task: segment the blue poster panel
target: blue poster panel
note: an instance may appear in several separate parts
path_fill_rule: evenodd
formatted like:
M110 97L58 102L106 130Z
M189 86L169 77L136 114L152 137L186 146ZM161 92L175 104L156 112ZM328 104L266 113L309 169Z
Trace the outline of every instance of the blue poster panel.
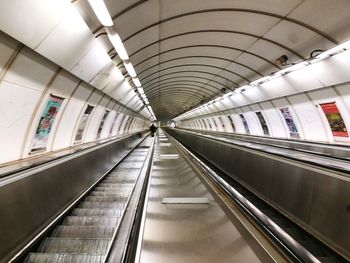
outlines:
M295 124L291 114L289 108L285 107L287 108L280 108L280 112L281 112L287 126L289 130L290 136L292 138L300 138L299 132Z
M34 152L42 150L46 150L47 145L50 133L51 133L52 127L55 119L59 110L64 99L53 95L50 95L46 105L42 114L40 118L40 120L34 136L33 143L31 148L31 152Z

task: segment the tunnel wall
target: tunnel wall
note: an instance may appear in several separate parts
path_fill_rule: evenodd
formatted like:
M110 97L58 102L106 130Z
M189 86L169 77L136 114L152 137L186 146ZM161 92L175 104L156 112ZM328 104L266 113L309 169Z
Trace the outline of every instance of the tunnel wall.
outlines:
M179 127L194 129L200 129L248 134L286 138L297 138L314 141L348 143L350 135L350 77L348 73L350 69L350 51L345 49L340 52L325 58L310 58L307 62L305 61L285 69L284 73L276 72L214 99L200 106L178 116L173 119Z
M350 182L347 175L324 171L315 169L307 165L291 162L286 159L257 151L219 141L200 135L176 129L166 129L169 133L185 145L255 193L301 226L345 256L350 259L350 227L348 223L349 215L348 207L350 202Z
M143 139L144 134L140 133L117 139L58 160L15 175L7 178L0 182L0 252L0 262L7 262L13 256L50 223L54 219L61 213L80 195L109 169L123 158L134 147Z
M127 108L115 99L77 77L21 43L0 31L0 146L0 164L55 151L80 144L109 139L113 139L118 136L143 130L148 126L148 119ZM63 100L53 121L45 147L37 151L33 151L33 142L38 126L46 109L51 96L57 97ZM81 131L83 137L79 140L75 139L82 122L86 123L85 129ZM121 102L127 94L123 88L118 87L118 96L122 96ZM89 105L94 108L90 114L85 114ZM114 85L110 83L106 88ZM110 112L105 116L106 110ZM129 97L129 101L133 99Z
M268 136L284 138L297 138L314 141L345 143L349 143L350 113L350 83L346 83L338 85L275 99L252 104L240 107L236 107L223 111L214 112L183 120L177 122L176 126L196 130L206 130L255 135L262 136ZM343 136L336 136L333 132L321 105L325 103L334 103L338 109L346 128L347 134ZM298 132L298 135L291 133L281 110L287 108ZM264 133L262 125L257 114L257 112L262 114L268 130L268 134ZM241 116L242 113L249 131L246 130Z

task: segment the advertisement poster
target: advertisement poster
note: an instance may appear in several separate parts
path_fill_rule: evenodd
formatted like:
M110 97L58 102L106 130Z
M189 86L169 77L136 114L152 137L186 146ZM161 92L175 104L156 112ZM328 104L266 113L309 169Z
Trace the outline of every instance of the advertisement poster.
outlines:
M214 118L211 118L212 121L215 127L215 130L218 130L218 126Z
M327 119L332 132L333 136L338 137L348 137L348 133L343 119L334 101L330 103L325 103L320 105Z
M225 131L225 125L221 117L219 116L218 118L221 124L224 131Z
M234 132L236 132L235 125L233 119L229 114L228 116L227 116L230 121L233 131Z
M204 120L202 119L199 120L202 122L204 129L208 129L206 124Z
M76 133L75 139L75 143L80 143L82 140L85 128L87 124L89 117L90 116L92 111L93 111L94 107L90 105L87 105L87 108L86 108L82 117L79 124L78 129Z
M280 112L281 112L284 119L286 123L290 133L290 137L293 138L300 138L298 130L294 122L290 112L288 108L280 108Z
M106 110L103 116L98 129L97 136L96 138L100 138L101 134L104 124L105 121L110 111L108 110Z
M131 123L132 125L133 119L134 118L129 118L128 122L126 126L126 130L125 128L126 132L126 133L130 133Z
M245 118L243 114L239 114L240 117L243 123L246 133L246 134L250 134L250 132L249 127Z
M265 119L261 112L256 112L256 114L258 118L262 128L264 135L269 135L269 130Z
M210 131L211 129L212 131L212 127L209 119L206 119L209 121L207 122L209 126Z
M120 123L120 126L118 128L118 134L121 134L122 133L122 129L121 131L124 121L124 120L126 117L126 115L122 115L122 117L119 123Z
M113 130L115 130L115 127L116 123L119 113L116 113L115 117L112 124L109 132L110 136L113 135Z
M53 124L59 109L64 99L56 96L50 95L47 103L42 114L37 128L36 131L31 149L31 152L33 152L41 150L45 150L46 148Z

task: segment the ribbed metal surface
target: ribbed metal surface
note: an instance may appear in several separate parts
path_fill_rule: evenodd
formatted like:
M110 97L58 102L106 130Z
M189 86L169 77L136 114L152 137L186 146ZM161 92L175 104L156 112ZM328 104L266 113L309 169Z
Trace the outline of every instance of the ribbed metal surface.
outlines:
M69 216L64 220L63 225L76 226L103 226L110 226L114 227L118 225L119 221L120 221L118 217L105 217L87 216Z
M97 254L104 255L107 251L110 240L108 239L79 239L73 238L75 239L63 238L46 238L39 249L40 252L51 253L82 253Z
M56 262L65 263L82 262L98 263L104 261L113 237L118 228L128 201L133 189L141 168L148 152L148 148L143 148L140 150L136 149L103 180L84 199L63 221L61 225L57 226L52 233L50 237L44 239L36 253L30 253L24 262L31 263L47 263Z
M77 263L85 263L89 262L94 263L103 263L105 259L105 256L98 255L82 254L74 254L52 253L49 254L45 253L31 253L26 261L28 263L70 263L74 262Z

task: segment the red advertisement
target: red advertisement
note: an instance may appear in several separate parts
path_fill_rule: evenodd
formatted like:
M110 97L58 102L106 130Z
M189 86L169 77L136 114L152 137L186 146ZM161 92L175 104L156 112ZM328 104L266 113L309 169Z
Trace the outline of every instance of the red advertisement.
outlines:
M330 103L326 103L320 104L321 107L327 119L331 129L333 136L338 137L348 137L348 133L343 119L334 101Z

